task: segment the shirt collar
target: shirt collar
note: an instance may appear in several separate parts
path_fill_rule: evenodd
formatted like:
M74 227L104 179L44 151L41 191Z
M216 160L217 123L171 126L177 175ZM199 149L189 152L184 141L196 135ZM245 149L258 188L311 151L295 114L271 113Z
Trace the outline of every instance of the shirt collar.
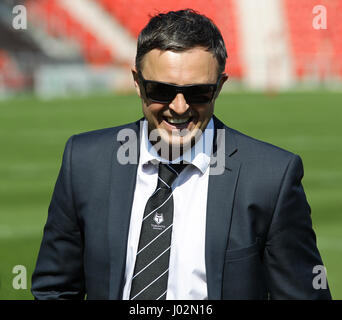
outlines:
M212 117L205 130L201 135L197 143L192 148L187 150L183 155L172 161L174 163L178 163L183 160L186 162L190 163L200 170L204 174L208 168L210 164L210 159L212 151L213 140L214 134L214 123ZM140 150L140 158L139 163L143 165L149 162L156 164L160 162L167 163L171 162L160 157L156 150L153 147L151 143L148 138L148 123L146 119L143 122L141 137Z

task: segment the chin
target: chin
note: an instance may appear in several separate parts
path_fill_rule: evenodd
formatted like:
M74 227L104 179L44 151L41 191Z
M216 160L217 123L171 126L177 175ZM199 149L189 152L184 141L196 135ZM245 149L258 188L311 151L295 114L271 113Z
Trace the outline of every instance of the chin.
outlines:
M185 136L181 136L177 134L177 131L172 132L160 126L158 126L149 133L150 140L160 155L165 158L172 154L173 159L182 154L187 150L194 146L196 142L200 137L202 132L200 128L194 128L185 132Z

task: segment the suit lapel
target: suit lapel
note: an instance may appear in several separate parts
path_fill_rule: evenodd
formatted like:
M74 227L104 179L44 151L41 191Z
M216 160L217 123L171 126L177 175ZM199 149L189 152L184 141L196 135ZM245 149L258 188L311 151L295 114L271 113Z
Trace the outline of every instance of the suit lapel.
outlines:
M112 157L111 184L109 199L108 228L110 267L109 299L121 299L121 295L123 283L126 261L126 255L128 234L135 187L137 170L137 166L139 159L139 140L140 142L139 121L125 128L126 129L132 129L132 135L127 142L122 143L117 141L117 135L114 136L114 145ZM136 163L123 165L118 162L117 155L119 148L124 147L136 151Z
M229 236L234 196L240 168L240 162L233 159L232 156L237 150L234 137L223 124L214 117L215 125L215 129L214 156L218 157L217 153L224 152L224 168L221 174L210 174L209 179L207 206L206 235L205 253L206 269L208 292L208 299L221 299L225 253ZM210 173L215 172L211 167Z

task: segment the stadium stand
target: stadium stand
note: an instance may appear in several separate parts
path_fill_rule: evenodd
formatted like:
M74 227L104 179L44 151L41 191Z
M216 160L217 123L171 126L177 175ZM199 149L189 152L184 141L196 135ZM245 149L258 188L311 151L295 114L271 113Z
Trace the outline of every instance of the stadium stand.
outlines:
M11 92L33 87L32 86L32 77L31 77L34 66L25 62L29 60L29 57L35 57L40 60L44 60L44 55L33 39L29 35L29 34L20 30L15 30L12 26L12 9L11 5L8 1L0 2L0 84L0 88L2 91L7 90Z
M328 2L327 3L329 9L330 15L329 13L328 27L327 31L331 34L329 34L333 45L334 50L333 57L333 63L338 74L342 77L342 33L342 1L333 0ZM329 26L334 26L330 29Z
M6 80L7 85L17 88L24 84L33 87L34 75L38 73L41 66L55 68L76 65L81 69L97 70L99 75L105 69L109 74L109 68L116 69L125 76L115 76L115 87L119 82L128 87L127 81L134 58L138 34L152 15L169 11L191 8L211 18L219 27L225 40L228 53L226 71L239 89L240 85L255 89L289 89L301 84L321 84L334 82L339 85L342 75L342 0L301 0L258 0L257 2L246 0L81 0L0 0L0 22L1 78L10 79L9 72L12 67L14 78L21 73L26 80L22 81ZM15 4L24 4L28 11L29 28L25 32L12 29L13 14L12 10ZM317 14L312 9L318 5L325 7L327 11L327 29L314 29L313 22Z
M342 75L341 55L342 53L342 40L341 36L342 30L342 21L340 16L342 8L342 3L338 0L320 1L319 4L325 7L328 13L327 18L327 29L316 29L313 25L313 20L315 16L313 12L313 8L318 5L317 1L313 0L300 1L292 0L283 0L285 15L287 20L292 58L294 62L296 75L300 79L306 76L318 75L322 79L328 76L334 75L338 73Z
M105 43L100 42L98 38L93 33L88 30L86 25L80 23L62 6L60 1L54 0L34 0L26 2L26 4L31 15L45 21L42 25L46 28L47 32L52 36L59 37L66 37L79 44L84 57L85 61L93 65L104 65L112 63L113 59L109 49ZM36 21L33 17L32 22Z
M141 30L147 23L150 16L159 13L166 12L170 10L178 10L187 8L191 8L206 15L214 21L220 28L225 40L229 57L227 65L227 71L231 77L239 78L243 77L244 70L240 58L240 41L238 31L238 24L234 2L231 0L168 0L163 1L155 0L144 1L136 0L124 1L126 0L94 0L101 4L108 12L124 26L128 29L131 34L136 38Z
M27 80L18 67L14 59L12 59L9 53L4 50L0 50L0 89L14 90L19 90L25 87Z
M116 65L127 66L131 67L134 60L136 45L136 39L130 35L128 31L97 2L92 0L75 0L71 1L67 0L59 0L59 2L73 17L76 20L85 27L101 43L106 44L106 47L110 52Z

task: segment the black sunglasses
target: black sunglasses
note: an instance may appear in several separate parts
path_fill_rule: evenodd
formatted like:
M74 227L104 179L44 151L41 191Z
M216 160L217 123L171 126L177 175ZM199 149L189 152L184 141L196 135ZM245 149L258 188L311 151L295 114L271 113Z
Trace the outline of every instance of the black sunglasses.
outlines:
M170 103L175 97L178 93L182 93L185 99L188 104L206 104L212 102L218 86L222 76L221 74L218 78L217 83L213 84L197 84L181 86L168 83L149 80L145 80L142 75L141 71L139 71L138 76L141 81L143 85L146 97L150 100L154 102L163 103Z

